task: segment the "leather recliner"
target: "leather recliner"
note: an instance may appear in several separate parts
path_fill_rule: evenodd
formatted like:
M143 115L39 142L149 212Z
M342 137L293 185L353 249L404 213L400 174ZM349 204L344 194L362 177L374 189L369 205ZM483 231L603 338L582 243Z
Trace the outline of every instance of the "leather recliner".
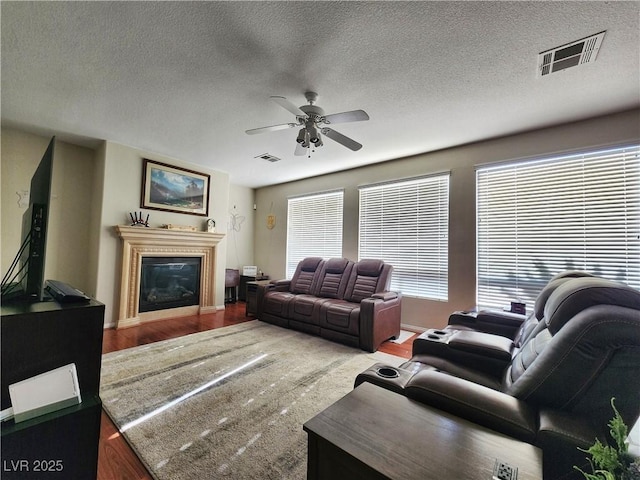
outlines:
M520 344L520 346L543 317L544 307L548 298L559 285L570 278L595 277L590 273L578 270L566 270L553 276L542 289L535 300L533 311L528 316L497 310L481 310L477 312L455 312L449 317L448 324L444 329L451 330L469 330L504 336L512 339L516 345Z
M342 298L336 298L319 304L317 316L323 338L351 345L372 352L378 349L379 345L390 338L398 338L400 333L401 293L389 291L393 267L380 259L364 259L354 264Z
M367 381L403 394L413 399L464 418L520 440L539 446L543 451L545 479L557 480L581 477L572 465L585 466L585 453L578 450L592 445L596 437L606 441L608 421L612 418L611 398L616 397L615 405L628 425L632 425L640 414L640 298L640 292L622 284L598 278L567 278L552 291L545 304L543 318L520 347L513 349L500 370L479 369L473 358L482 358L484 336L475 344L469 342L469 356L463 359L449 353L465 345L452 346L433 338L433 347L430 351L424 342L410 360L399 367L397 379L384 379L377 374L382 364L375 365L357 377L356 385ZM495 344L489 342L487 349L489 355L494 355ZM492 341L502 337L488 335Z
M474 323L465 320L458 322L459 315L451 315L448 326L441 331L435 330L435 334L446 334L447 359L464 363L473 363L478 370L498 374L503 370L505 361L509 361L528 339L533 334L546 327L543 321L546 303L552 293L561 285L573 278L594 277L586 272L570 270L554 275L537 296L532 313L527 318L523 315L513 315L506 312L488 310L478 312L477 316L473 316ZM427 330L413 341L413 355L434 352L433 330ZM518 323L517 329L512 328Z
M323 303L328 302L332 299L341 299L344 295L354 262L344 258L332 258L324 261L317 275L315 286L309 293L296 295L290 302L288 315L290 327L298 330L317 335L321 335L321 328L317 319L318 311Z
M344 258L333 258L326 260L316 257L301 260L291 280L274 281L267 285L259 285L257 292L258 318L263 321L317 335L327 339L373 352L386 340L399 337L400 332L402 294L388 290L390 284L393 267L380 259L362 259L356 263Z
M325 261L320 257L308 257L299 262L293 276L289 281L285 279L272 282L269 286L269 290L264 293L259 287L258 292L258 316L261 320L281 326L288 327L289 303L299 294L303 294L307 295L315 292L318 279L316 272L320 271Z

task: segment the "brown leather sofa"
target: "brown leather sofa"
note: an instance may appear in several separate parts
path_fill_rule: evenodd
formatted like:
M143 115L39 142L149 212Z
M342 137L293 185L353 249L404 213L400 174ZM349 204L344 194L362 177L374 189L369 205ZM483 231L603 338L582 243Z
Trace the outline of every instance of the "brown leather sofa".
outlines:
M615 397L615 404L628 426L634 424L640 413L640 292L625 285L596 277L554 279L540 295L535 309L543 308L541 317L530 329L518 330L523 336L521 343L503 336L468 330L445 329L428 331L413 346L413 357L398 368L377 364L358 376L355 383L370 382L431 406L451 413L541 448L543 452L544 479L560 480L584 478L572 466L577 465L589 472L585 453L577 449L590 447L596 438L610 442L607 424L612 417L611 398Z
M366 259L356 262L343 258L324 259L317 257L310 257L301 261L291 279L274 281L266 285L260 285L257 292L258 316L260 320L281 326L295 329L372 352L376 351L381 343L400 334L401 310L401 293L388 291L393 267L380 260Z

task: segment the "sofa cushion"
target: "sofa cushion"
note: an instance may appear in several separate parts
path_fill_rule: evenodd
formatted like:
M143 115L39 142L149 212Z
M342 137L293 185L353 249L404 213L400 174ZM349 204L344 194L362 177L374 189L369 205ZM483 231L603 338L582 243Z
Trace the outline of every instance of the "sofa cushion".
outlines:
M335 298L339 299L343 298L354 263L346 258L333 258L326 261L319 275L317 292L316 296L327 298Z
M321 268L324 262L321 257L309 257L300 261L294 274L291 280L290 289L291 292L297 294L312 294L316 286L315 282L317 278L316 271Z
M363 259L356 263L353 268L346 290L344 299L348 301L358 303L365 298L368 298L375 293L382 291L388 290L392 269L390 265L386 264L381 260L373 259Z
M265 294L262 303L262 308L265 313L281 316L286 318L288 313L288 308L289 302L296 296L290 292L274 291L270 291Z
M320 305L319 316L319 323L322 328L337 331L351 335L358 336L360 332L359 326L360 324L360 303L348 302L344 300L327 300Z
M556 288L572 278L592 277L594 276L586 272L574 270L567 270L552 277L544 288L542 289L537 298L534 307L534 312L537 319L540 320L544 317L544 309L549 298Z
M599 305L613 305L640 310L640 292L626 285L601 278L584 277L571 279L558 287L549 298L545 307L544 316L548 328L552 334L556 334L562 328L564 324L578 313L592 306Z
M315 325L318 325L318 311L322 302L328 299L323 299L312 295L302 294L298 294L291 300L289 304L287 317L290 319L299 321Z

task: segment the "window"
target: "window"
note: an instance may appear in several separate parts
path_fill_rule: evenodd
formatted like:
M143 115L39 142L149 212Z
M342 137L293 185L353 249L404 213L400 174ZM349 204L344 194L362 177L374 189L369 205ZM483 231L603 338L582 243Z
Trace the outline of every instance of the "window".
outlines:
M588 153L479 169L477 173L477 303L482 306L501 307L518 298L532 306L537 294L552 276L566 269L580 269L640 288L640 147L634 146Z
M381 258L394 266L391 289L400 291L405 295L442 300L446 300L448 295L448 219L449 173L408 180L360 188L359 258Z
M287 278L292 278L299 261L307 257L316 256L325 258L342 257L343 195L343 191L334 191L288 199L287 249L286 270Z

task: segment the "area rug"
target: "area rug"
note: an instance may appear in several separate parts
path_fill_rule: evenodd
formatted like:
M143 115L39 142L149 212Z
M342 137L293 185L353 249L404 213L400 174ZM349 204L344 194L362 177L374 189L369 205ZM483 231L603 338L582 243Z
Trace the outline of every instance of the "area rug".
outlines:
M313 336L254 320L249 322L103 355L101 393L104 408L153 476L159 480L172 480L204 478L265 479L306 479L307 435L302 428L305 422L353 389L355 376L376 362L399 365L404 359L379 352L372 354Z

